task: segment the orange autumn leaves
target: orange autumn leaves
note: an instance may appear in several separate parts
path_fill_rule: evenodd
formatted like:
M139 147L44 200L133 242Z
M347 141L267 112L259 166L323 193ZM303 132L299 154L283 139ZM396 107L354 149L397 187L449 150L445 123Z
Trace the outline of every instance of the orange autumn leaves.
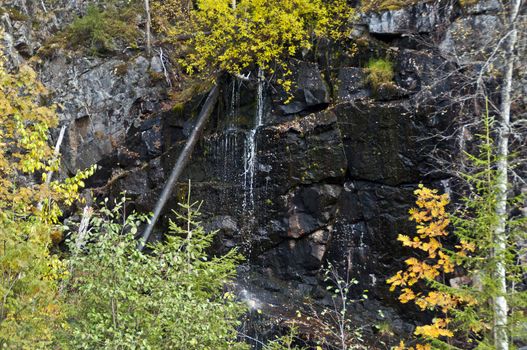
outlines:
M443 313L443 317L435 318L431 324L417 327L414 334L426 338L452 337L453 333L448 327L451 320L446 316L450 310L460 307L462 304L473 303L471 300L448 292L433 289L427 292L414 287L420 281L432 286L437 278L443 274L448 274L454 272L454 267L459 264L455 258L456 255L464 257L475 250L475 246L462 241L457 247L457 251L453 253L446 250L440 239L448 235L447 229L450 223L449 215L444 208L449 204L448 194L439 195L436 190L419 185L418 189L414 192L417 197L416 203L417 207L409 210L410 220L416 223L417 234L413 237L400 234L397 239L405 246L425 253L426 257L422 259L412 257L405 260L406 267L387 280L391 291L400 290L399 299L401 303L413 302L422 310L437 310ZM415 348L406 348L403 341L396 349L421 350L431 349L428 344L417 344Z

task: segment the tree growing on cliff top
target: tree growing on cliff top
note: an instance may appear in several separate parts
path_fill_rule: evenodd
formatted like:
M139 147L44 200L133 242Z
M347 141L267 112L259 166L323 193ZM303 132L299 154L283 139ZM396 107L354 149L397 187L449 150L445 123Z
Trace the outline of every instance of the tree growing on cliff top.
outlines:
M93 170L78 173L75 177L60 181L49 181L49 174L58 169L59 161L48 143L49 128L56 125L57 121L54 107L41 104L46 92L42 84L38 82L35 72L29 66L22 66L15 72L8 72L4 65L3 47L0 47L0 277L0 348L32 349L49 347L62 317L61 305L57 282L63 275L62 263L49 250L53 238L60 239L60 230L55 226L61 214L60 204L70 205L79 198L78 190L84 186L83 181Z
M210 76L222 71L238 75L258 66L272 74L279 70L286 76L290 73L287 68L287 59L296 55L303 50L311 48L316 36L325 36L337 39L349 37L349 23L355 11L343 0L243 0L238 2L230 0L198 0L194 9L192 2L183 0L153 1L153 11L157 29L168 36L168 41L180 47L181 38L189 40L188 44L189 50L181 62L189 74L199 72Z

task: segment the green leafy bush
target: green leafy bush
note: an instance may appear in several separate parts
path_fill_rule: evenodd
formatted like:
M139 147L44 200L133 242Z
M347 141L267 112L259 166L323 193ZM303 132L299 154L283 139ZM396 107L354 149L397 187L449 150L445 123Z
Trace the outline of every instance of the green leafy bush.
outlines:
M139 34L137 28L137 12L134 7L120 7L113 5L109 5L105 10L93 5L88 6L86 14L82 17L76 19L66 30L63 34L62 40L66 45L72 48L86 48L93 53L103 54L114 50L118 42L122 42L135 45L137 39Z
M185 214L176 214L184 226L179 226L174 222L170 222L170 232L165 242L152 245L150 253L139 252L135 238L139 224L147 217L131 213L124 219L124 201L120 201L113 209L103 208L98 216L92 219L92 230L72 247L71 267L72 271L68 300L71 307L71 320L65 341L69 347L76 349L247 349L246 344L236 341L239 318L245 311L245 306L234 300L234 294L224 291L225 286L235 275L241 257L235 249L220 257L209 257L206 251L211 245L215 233L206 233L197 220L199 206L195 203L182 205ZM83 248L78 248L81 241L88 242Z
M2 277L0 281L0 349L41 349L48 348L53 341L54 333L58 330L62 318L61 301L58 295L57 279L59 272L60 261L49 253L48 248L51 244L50 234L51 229L50 225L33 216L22 220L15 215L13 211L6 210L1 212L0 219L0 272Z
M394 73L393 68L393 64L389 61L385 59L370 59L366 68L368 76L367 75L367 80L370 85L374 90L378 90L382 85L388 85L393 84Z
M294 344L300 339L297 339L298 331L297 327L293 324L288 333L281 336L276 339L269 342L263 347L263 350L307 350L307 347L301 347Z

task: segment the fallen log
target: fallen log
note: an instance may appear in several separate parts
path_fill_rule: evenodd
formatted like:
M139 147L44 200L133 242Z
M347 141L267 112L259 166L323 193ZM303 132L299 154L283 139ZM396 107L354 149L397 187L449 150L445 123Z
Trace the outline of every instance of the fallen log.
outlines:
M164 207L173 190L174 185L183 171L190 157L202 131L206 123L213 111L219 96L219 88L217 83L210 92L201 110L196 124L192 133L188 139L186 144L173 168L170 176L166 183L160 196L156 204L153 215L141 237L138 247L139 251L143 250Z

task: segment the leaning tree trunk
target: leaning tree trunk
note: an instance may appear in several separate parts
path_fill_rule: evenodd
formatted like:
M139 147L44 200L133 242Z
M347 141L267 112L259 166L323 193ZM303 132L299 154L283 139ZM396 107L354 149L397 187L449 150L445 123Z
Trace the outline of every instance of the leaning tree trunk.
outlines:
M517 40L518 35L516 25L520 4L522 0L512 0L510 4L510 15L509 19L510 29L509 36L506 41L504 50L505 52L504 73L501 91L501 103L500 107L497 157L498 155L497 168L497 180L496 213L498 217L498 222L494 231L495 248L494 253L496 260L496 275L497 289L496 294L493 300L494 310L494 342L497 350L509 350L509 344L507 328L508 318L508 306L506 298L507 288L505 255L507 248L507 226L508 176L508 153L510 129L511 96L514 62L514 50Z
M162 192L156 204L153 215L139 242L138 249L142 250L147 242L158 219L171 193L176 182L184 169L191 155L195 145L208 119L212 113L219 96L219 88L217 83L210 92L197 119L197 123L178 159L174 166L170 176L166 183Z

